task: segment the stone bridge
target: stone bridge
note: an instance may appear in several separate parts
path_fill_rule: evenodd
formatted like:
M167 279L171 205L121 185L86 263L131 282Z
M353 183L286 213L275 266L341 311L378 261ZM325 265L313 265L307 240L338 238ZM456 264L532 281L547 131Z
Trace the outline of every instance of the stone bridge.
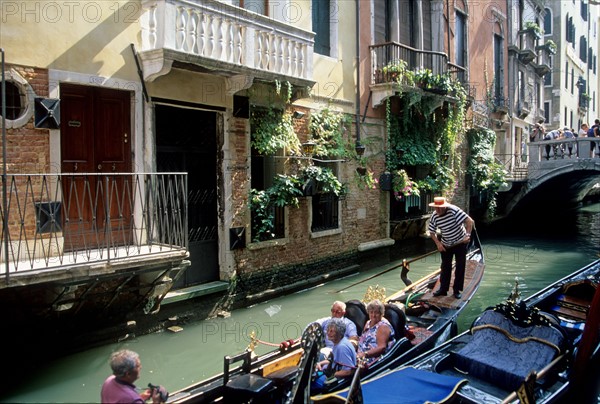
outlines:
M508 186L500 190L498 212L505 216L517 210L531 211L531 209L548 210L553 207L562 209L576 207L591 190L595 186L600 186L600 139L583 137L570 140L565 139L546 141L532 142L528 144L527 153L522 159L518 156L510 162L510 167L506 164L511 174Z

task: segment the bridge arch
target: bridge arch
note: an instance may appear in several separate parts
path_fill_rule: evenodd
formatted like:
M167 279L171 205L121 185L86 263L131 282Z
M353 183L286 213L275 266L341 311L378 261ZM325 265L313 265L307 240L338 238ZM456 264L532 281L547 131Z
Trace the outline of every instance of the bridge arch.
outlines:
M527 178L523 181L513 183L508 192L514 194L505 199L504 209L505 215L521 212L531 212L536 210L547 211L553 207L563 209L573 208L579 205L583 199L595 185L600 183L600 155L595 155L589 158L581 158L576 155L570 156L561 152L545 154L545 148L546 144L561 146L561 142L552 141L548 142L538 142L529 145L529 155L532 161L527 164ZM583 138L582 147L578 148L581 156L591 156L588 139Z

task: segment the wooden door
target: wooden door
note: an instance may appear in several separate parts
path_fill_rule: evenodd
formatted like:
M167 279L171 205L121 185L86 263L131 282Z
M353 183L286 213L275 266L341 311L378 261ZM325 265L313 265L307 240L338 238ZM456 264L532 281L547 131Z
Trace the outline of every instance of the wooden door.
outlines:
M61 173L74 173L70 176L63 176L63 200L65 249L69 250L102 248L108 245L121 245L131 240L131 215L133 203L132 186L133 176L124 173L131 173L130 93L111 89L61 84Z

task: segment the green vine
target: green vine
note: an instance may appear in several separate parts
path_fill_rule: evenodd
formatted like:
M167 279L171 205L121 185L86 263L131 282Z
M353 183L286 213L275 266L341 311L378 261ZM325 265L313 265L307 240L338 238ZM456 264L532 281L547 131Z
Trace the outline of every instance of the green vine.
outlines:
M495 161L494 154L494 149L496 140L496 136L495 132L489 129L477 128L479 129L470 129L467 133L470 157L467 172L471 177L472 185L475 190L487 194L488 207L487 205L488 216L491 217L495 214L497 204L496 200L497 196L497 192L500 187L506 184L506 179L507 173L501 165Z
M299 199L302 195L301 186L302 182L295 176L290 176L278 174L274 179L272 186L264 190L250 189L250 207L252 214L252 234L254 242L267 240L275 237L274 230L274 208L279 207L292 206L297 207L299 203Z
M272 108L265 109L253 109L251 115L252 139L251 144L261 155L272 155L282 149L286 150L291 154L300 154L300 143L294 131L294 127L292 119L292 115L290 111L284 111Z
M348 156L348 147L347 143L344 139L345 128L349 121L349 117L343 113L334 111L327 107L321 110L312 112L309 121L309 130L313 140L316 144L315 155L321 156L344 157Z

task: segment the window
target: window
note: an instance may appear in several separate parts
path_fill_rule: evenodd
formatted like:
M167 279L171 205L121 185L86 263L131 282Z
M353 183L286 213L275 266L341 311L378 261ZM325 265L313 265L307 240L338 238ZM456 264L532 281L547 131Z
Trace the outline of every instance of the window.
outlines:
M6 106L5 104L6 116L6 128L17 128L27 125L34 113L34 100L36 95L29 83L19 73L10 68L5 74ZM2 109L2 100L0 96L0 116Z
M545 101L544 104L544 121L547 123L551 122L550 121L551 105L550 101Z
M568 110L567 107L564 107L564 121L566 125L567 119Z
M266 241L272 239L276 239L285 237L285 208L282 207L270 206L266 212L259 212L253 211L251 214L251 238L253 242L258 241ZM273 185L275 177L280 173L284 172L283 160L277 157L283 155L282 150L274 155L264 155L259 153L256 149L252 148L251 155L251 188L258 191L264 191ZM258 115L265 114L264 110L258 109L251 112L254 116ZM265 216L271 218L269 225L265 225ZM254 136L254 128L251 127L252 136Z
M580 47L579 52L579 56L580 58L584 63L587 62L587 48L588 48L587 44L587 40L585 36L581 36L580 38L579 47Z
M544 82L544 86L549 87L547 86L552 86L552 71L551 71L546 74L545 73L543 80Z
M568 13L566 16L566 41L572 43L574 46L575 37L576 33L575 32L575 27L573 21L573 17L570 17Z
M571 72L571 94L574 94L574 89L575 85L574 78L574 70L572 67Z
M238 7L263 15L268 16L268 0L233 0L232 4Z
M544 22L543 21L544 34L547 35L551 35L552 33L552 14L550 9L546 7L545 11Z
M318 192L312 196L312 218L311 231L316 232L335 229L339 229L339 197L332 193L326 193ZM314 164L318 166L329 168L337 175L337 163L331 162L319 162L315 161Z
M455 63L460 66L466 67L466 16L460 12L456 12L455 31Z
M587 22L588 20L588 4L584 1L582 0L581 3L580 12L581 10L581 16L583 20Z
M569 71L568 62L569 61L565 62L565 88L568 89Z
M23 98L20 92L19 88L15 83L10 81L5 81L6 97L6 120L15 120L23 114L24 110L24 105ZM0 97L0 115L2 110L2 100Z
M331 9L330 0L312 0L312 18L313 30L315 34L314 52L331 57Z
M499 35L495 34L494 37L494 86L495 96L497 100L504 98L503 89L504 85L503 81L504 75L503 48L503 38Z

